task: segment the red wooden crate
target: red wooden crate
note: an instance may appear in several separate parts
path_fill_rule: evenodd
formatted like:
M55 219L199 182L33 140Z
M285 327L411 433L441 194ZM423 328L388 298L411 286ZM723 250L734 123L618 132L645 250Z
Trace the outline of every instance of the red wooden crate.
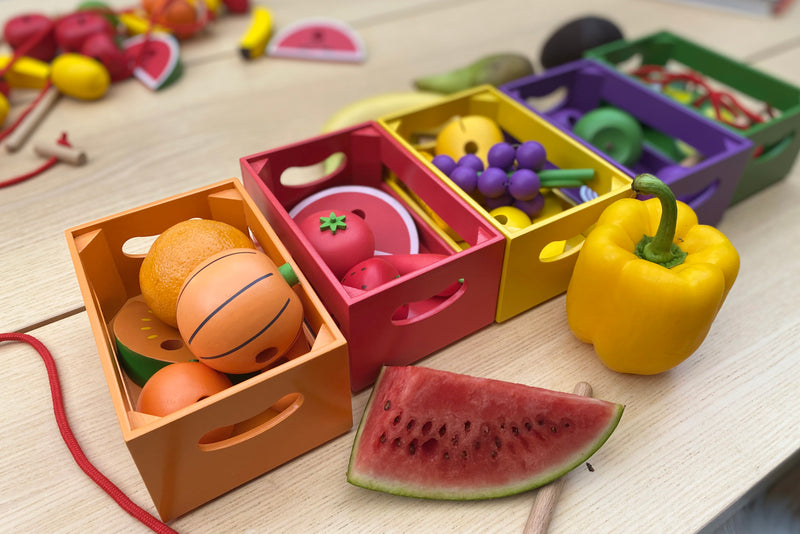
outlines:
M357 392L373 383L382 365L408 365L493 322L496 308L505 242L503 235L490 223L478 214L416 158L373 121L354 127L241 158L241 166L245 187L311 283L348 340L352 390ZM289 214L293 207L311 195L333 186L370 186L390 195L407 209L419 234L419 251L447 255L443 259L355 297L349 294L327 266ZM281 178L287 168L312 166L339 152L345 155L344 163L333 172L313 181L295 185L285 183ZM463 280L460 289L448 298L435 295L458 280ZM394 312L405 303L409 306L408 318L393 319Z

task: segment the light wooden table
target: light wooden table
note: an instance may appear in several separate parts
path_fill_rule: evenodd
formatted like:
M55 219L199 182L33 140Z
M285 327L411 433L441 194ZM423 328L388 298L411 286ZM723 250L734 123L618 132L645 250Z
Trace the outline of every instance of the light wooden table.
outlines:
M153 94L134 81L116 84L101 101L90 103L62 99L23 150L13 155L0 152L0 180L41 164L30 148L35 140L54 141L63 130L90 155L84 167L59 166L30 181L0 191L0 332L23 331L38 337L50 348L59 366L67 408L75 434L91 461L135 501L156 513L120 435L64 239L63 229L239 174L239 157L316 135L327 118L347 103L379 93L409 89L412 78L446 70L497 51L517 51L537 62L542 45L558 24L587 13L606 14L632 38L666 28L800 85L800 8L777 20L655 1L529 2L506 0L379 2L313 2L268 2L277 28L309 16L331 16L353 25L367 44L370 58L361 66L263 58L247 63L236 54L236 43L249 18L227 15L182 48L185 74L172 88ZM719 523L800 451L800 412L795 391L800 372L794 341L800 333L798 316L800 257L800 164L790 177L729 210L720 226L740 251L741 274L704 344L692 358L671 372L650 378L611 373L568 331L563 295L501 324L492 325L423 360L420 365L562 390L583 379L593 384L596 396L628 405L621 425L591 461L596 471L580 468L569 474L552 523L552 532L693 532ZM463 503L424 501L372 492L346 484L345 474L353 431L173 521L171 527L187 532L520 532L536 492L491 501ZM75 466L54 425L44 367L35 352L21 343L1 345L0 530L11 532L143 531ZM32 9L25 0L0 0L0 21ZM74 8L75 1L37 2L37 10L53 15ZM354 424L360 419L368 392L353 396ZM14 111L23 108L33 95L13 94Z

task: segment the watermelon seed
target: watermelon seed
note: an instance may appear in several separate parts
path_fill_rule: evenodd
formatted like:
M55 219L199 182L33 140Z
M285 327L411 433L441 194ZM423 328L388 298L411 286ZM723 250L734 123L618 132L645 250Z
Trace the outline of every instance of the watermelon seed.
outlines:
M471 428L471 423L470 421L466 421L464 424L464 428L465 432L469 432Z
M497 449L500 449L502 444L502 443L498 436L495 436L494 443Z
M532 429L532 425L530 421L526 419L525 421L524 419L524 425L526 429L526 430L530 431Z
M461 455L462 459L466 459L467 458L467 454L466 450L462 450Z
M442 425L439 430L439 434L442 438L444 436L447 430L446 427L446 425Z
M423 434L427 434L430 430L432 426L432 422L431 421L427 421L423 426L422 428L422 432Z
M457 435L454 435L451 441L453 445L458 445L459 440Z
M586 462L587 469L591 472L595 472L594 471L593 465L588 462Z
M492 458L496 458L498 454L499 453L495 450L493 450L491 454Z
M481 431L483 435L488 435L489 431L489 427L487 423L483 423L481 426Z
M519 430L517 426L512 426L512 432L514 435L518 435L519 434Z
M416 451L417 439L413 439L409 445L408 449L410 454L413 455L414 455Z
M480 441L476 440L473 445L476 450L480 448Z
M415 424L415 420L414 419L410 419L406 427L407 431L411 431L413 428Z
M443 455L443 457L445 460L449 460L450 458L449 452L445 452Z
M379 439L380 439L380 443L385 443L387 438L385 433L382 433Z
M399 415L398 416L397 415L393 421L393 424L396 425L400 422L401 418Z
M390 409L391 405L390 400L387 400L384 406L384 410L387 411Z
M401 445L401 440L399 437L395 439L394 442L397 447L400 447Z
M554 425L553 424L550 428L551 432L553 433L557 433L557 427Z

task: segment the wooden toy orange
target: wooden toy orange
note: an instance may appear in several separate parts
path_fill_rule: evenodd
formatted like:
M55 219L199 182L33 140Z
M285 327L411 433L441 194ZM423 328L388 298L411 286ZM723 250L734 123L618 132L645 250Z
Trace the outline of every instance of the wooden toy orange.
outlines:
M147 11L154 23L163 25L169 28L172 33L179 39L183 39L193 36L199 29L199 10L203 8L203 4L202 0L193 1L185 0L144 0L142 4L144 9Z
M181 362L168 365L155 373L146 383L142 389L137 402L137 411L154 416L166 416L180 409L205 399L230 387L232 383L227 376L199 362ZM212 443L229 438L232 434L234 429L233 425L228 425L210 431L201 438L199 443Z
M68 245L110 395L123 438L162 520L171 520L304 453L348 431L353 426L346 340L283 244L238 180L230 179L65 230ZM303 305L303 341L295 347L310 347L303 354L268 369L206 399L159 418L135 410L139 388L128 380L120 367L109 323L129 299L139 294L138 274L144 255L122 250L128 240L157 235L176 223L193 217L222 221L252 235L263 251L277 264L291 262L299 282L292 287ZM233 436L221 442L199 443L208 431L234 424Z
M273 261L265 254L253 249L235 248L215 254L203 262L188 276L181 289L177 304L178 327L185 342L201 362L221 372L236 374L251 373L267 367L290 349L299 333L303 318L303 305Z

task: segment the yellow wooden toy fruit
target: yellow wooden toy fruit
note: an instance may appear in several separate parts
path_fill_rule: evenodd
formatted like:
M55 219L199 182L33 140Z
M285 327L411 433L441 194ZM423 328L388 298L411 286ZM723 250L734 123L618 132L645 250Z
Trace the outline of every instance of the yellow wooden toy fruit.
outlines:
M437 137L435 150L437 155L442 154L448 155L457 161L466 154L474 154L482 160L485 167L487 163L487 155L490 148L495 144L503 141L503 134L496 122L489 118L478 115L469 115L456 118L444 127Z
M65 53L55 58L51 65L51 78L53 85L66 95L83 100L95 100L101 98L106 92L111 82L109 72L100 62L90 57L75 53Z
M3 124L8 113L9 109L9 105L8 101L2 93L0 93L0 127Z

